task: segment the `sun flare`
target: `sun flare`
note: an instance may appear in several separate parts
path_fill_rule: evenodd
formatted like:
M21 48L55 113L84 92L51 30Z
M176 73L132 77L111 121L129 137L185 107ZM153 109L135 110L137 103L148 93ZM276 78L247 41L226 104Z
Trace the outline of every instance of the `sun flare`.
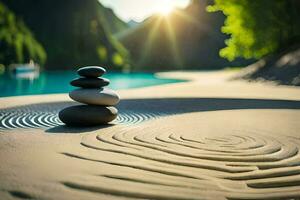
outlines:
M170 14L173 10L173 7L169 6L170 7L165 6L160 8L157 10L158 13L164 16L166 16Z
M156 8L156 12L164 16L168 16L174 9L174 4L172 4L170 0L162 0L161 5Z

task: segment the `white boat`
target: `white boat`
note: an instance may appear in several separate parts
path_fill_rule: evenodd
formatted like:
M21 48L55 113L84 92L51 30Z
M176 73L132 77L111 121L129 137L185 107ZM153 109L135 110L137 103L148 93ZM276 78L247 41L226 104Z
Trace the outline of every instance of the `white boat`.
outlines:
M30 63L20 64L11 64L9 67L9 69L12 75L17 78L28 79L33 79L38 77L39 75L40 70L40 66L32 61L28 62Z

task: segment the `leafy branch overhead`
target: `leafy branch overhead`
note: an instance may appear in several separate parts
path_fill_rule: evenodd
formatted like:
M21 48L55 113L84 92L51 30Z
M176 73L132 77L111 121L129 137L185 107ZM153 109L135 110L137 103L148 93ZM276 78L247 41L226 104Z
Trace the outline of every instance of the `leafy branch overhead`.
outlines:
M220 51L220 56L224 57L232 61L233 60L239 57L248 58L255 58L257 59L269 54L285 48L300 41L300 16L299 12L300 8L300 2L296 0L215 0L213 6L208 6L207 10L210 12L222 11L226 16L225 24L222 28L222 32L230 35L230 38L225 41L227 46Z

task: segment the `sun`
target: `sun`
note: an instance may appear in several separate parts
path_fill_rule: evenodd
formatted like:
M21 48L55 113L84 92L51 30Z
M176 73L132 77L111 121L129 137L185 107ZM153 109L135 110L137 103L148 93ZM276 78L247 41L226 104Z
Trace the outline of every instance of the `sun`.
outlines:
M156 8L156 12L160 14L160 15L167 16L174 10L174 4L172 4L171 0L161 0L161 4L157 7Z
M173 7L171 6L163 6L158 9L157 10L158 13L164 16L168 16L173 10Z

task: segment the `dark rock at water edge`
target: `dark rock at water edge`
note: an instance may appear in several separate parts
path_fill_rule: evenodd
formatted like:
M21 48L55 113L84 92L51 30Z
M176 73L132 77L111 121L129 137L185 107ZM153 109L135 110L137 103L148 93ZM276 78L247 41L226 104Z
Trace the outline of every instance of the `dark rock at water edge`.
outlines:
M100 88L109 85L110 81L108 79L104 78L79 78L72 80L70 83L72 86L84 88Z
M88 67L83 67L77 70L77 73L81 76L91 78L96 78L101 76L106 73L106 71L103 67L93 66L86 66Z
M59 119L64 123L69 126L90 126L103 125L108 123L112 121L117 118L118 110L114 107L96 106L90 105L80 105L76 106L72 106L64 109L59 112Z

